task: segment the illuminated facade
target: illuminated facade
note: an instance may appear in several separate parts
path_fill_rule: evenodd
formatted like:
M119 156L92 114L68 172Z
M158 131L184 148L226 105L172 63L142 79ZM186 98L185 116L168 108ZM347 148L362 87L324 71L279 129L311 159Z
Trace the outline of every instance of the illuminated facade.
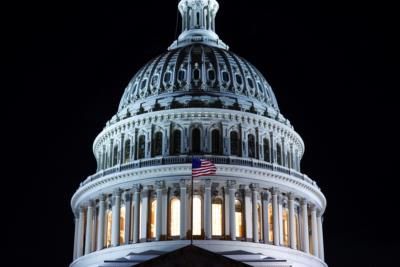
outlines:
M97 172L83 181L70 202L75 215L75 237L72 267L95 266L116 266L109 262L115 259L126 259L126 265L119 260L119 266L131 266L134 261L139 262L156 256L145 253L151 250L170 252L190 244L190 235L193 230L194 245L254 266L325 266L322 219L326 206L326 199L315 182L300 171L300 161L304 152L304 143L287 119L281 114L272 89L260 72L248 62L231 52L215 32L215 17L219 7L217 0L183 0L178 4L182 18L182 33L167 52L149 62L133 78L126 89L117 112L94 141L93 149L97 162ZM193 157L209 159L217 165L217 175L196 178L191 196L191 161Z

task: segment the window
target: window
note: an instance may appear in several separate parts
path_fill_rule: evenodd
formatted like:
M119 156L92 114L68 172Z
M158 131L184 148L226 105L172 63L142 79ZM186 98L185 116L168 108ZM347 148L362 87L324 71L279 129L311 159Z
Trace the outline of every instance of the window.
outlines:
M147 79L144 79L141 83L140 89L142 90L145 89L145 88L147 84Z
M250 77L246 79L248 80L247 81L251 89L252 88L253 89L254 88L254 84L252 79Z
M158 156L162 155L162 148L163 136L161 132L157 132L155 135L153 142L153 156Z
M208 71L208 80L210 81L214 81L216 77L215 76L215 71L211 69L211 70Z
M150 225L149 233L150 231L149 237L151 238L155 238L156 236L156 216L157 204L157 200L155 199L154 198L151 202L150 217L149 219Z
M113 153L113 160L112 165L114 166L118 164L118 146L114 146Z
M199 139L201 138L200 131L198 128L196 128L192 130L192 152L195 153L199 153L201 152L200 149L201 140Z
M106 213L106 223L105 232L106 230L105 237L105 247L110 247L111 245L111 238L112 220L112 212L109 208Z
M186 71L184 69L180 69L182 70L179 70L178 75L178 81L181 82L185 81L186 77Z
M129 139L125 141L124 150L125 148L124 155L124 163L128 163L130 161L131 157L131 140Z
M220 137L219 130L213 130L211 136L212 134L212 154L219 154L221 153L220 144Z
M270 202L268 205L268 213L269 229L269 242L273 242L274 236L273 229L274 225L273 216L273 210L272 205Z
M289 246L289 213L288 208L283 208L283 245L285 246Z
M248 157L253 158L257 157L256 156L256 154L255 139L254 135L250 134L248 136Z
M282 152L281 145L279 144L277 144L276 152L277 154L277 164L282 165Z
M164 75L164 82L166 83L170 83L172 78L172 73L169 71L167 71Z
M243 212L242 205L241 201L236 199L235 202L235 214L236 232L236 237L241 238L244 236L243 225Z
M223 70L222 73L222 78L225 83L229 83L230 79L229 74L226 70Z
M121 205L120 212L120 232L119 239L120 244L124 244L125 242L125 212L126 208L125 205Z
M243 80L241 75L240 74L236 74L235 76L237 84L241 86L243 84Z
M182 153L181 152L181 132L180 130L176 130L173 132L172 147L172 154L175 155Z
M232 131L230 134L230 139L231 155L239 156L239 146L240 148L238 133L236 131Z
M201 198L199 195L195 195L193 198L193 217L192 228L193 236L200 236L201 234L202 213L202 203Z
M174 198L171 200L170 207L170 235L173 236L180 236L180 201L178 198Z
M139 136L138 149L138 157L136 158L141 159L145 158L145 137L146 136L143 135Z
M222 222L223 224L222 217L223 219L222 211L223 213L222 204L222 200L219 198L214 198L212 202L212 235L215 236L222 236Z
M198 69L194 69L193 72L193 80L195 81L199 81L200 79L200 70Z
M268 162L272 161L270 159L270 149L269 140L265 138L263 141L263 146L264 160Z

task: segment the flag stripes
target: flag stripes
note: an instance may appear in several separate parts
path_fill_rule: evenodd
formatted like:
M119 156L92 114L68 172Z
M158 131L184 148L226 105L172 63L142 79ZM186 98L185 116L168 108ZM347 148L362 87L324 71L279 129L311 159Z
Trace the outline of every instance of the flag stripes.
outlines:
M208 160L198 159L193 159L192 164L192 174L193 178L210 175L216 174L216 167L212 162Z

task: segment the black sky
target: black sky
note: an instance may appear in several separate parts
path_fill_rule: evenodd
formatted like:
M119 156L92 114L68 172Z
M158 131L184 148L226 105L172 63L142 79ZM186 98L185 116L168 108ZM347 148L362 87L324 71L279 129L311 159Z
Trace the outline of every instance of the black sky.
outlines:
M301 169L318 182L329 201L324 223L326 256L329 266L388 266L393 263L400 248L398 230L399 224L394 215L399 203L395 182L398 177L394 173L398 156L394 155L397 135L392 126L399 121L395 116L397 109L394 98L389 96L399 88L394 78L397 64L390 48L395 47L392 41L399 32L395 27L394 12L383 3L324 1L238 1L220 0L221 9L217 18L217 32L234 52L250 61L263 73L274 89L281 111L291 122L305 141L306 150ZM116 112L125 87L137 70L149 60L165 51L176 37L176 1L132 1L123 2L111 1L66 1L15 3L13 7L5 8L3 43L6 84L2 93L8 93L3 98L3 129L11 136L5 140L9 158L3 177L7 183L3 188L20 209L13 209L13 221L6 232L7 242L11 248L9 257L15 259L11 266L25 266L20 262L46 261L37 266L67 266L71 259L73 244L73 217L69 204L70 199L80 182L95 172L95 163L91 148L94 138ZM8 205L10 200L3 196L3 206Z

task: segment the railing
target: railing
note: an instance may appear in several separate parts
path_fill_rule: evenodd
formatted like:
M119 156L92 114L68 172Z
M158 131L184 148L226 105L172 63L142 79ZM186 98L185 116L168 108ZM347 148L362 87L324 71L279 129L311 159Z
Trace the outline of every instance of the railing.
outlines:
M90 182L105 176L123 171L133 170L145 167L148 167L177 164L187 164L191 163L193 158L207 159L216 164L220 164L235 165L253 167L284 173L290 175L307 182L315 186L317 186L315 182L306 175L292 169L260 160L247 158L243 158L228 156L200 155L202 156L190 155L186 155L182 156L172 156L155 158L138 160L121 165L117 165L108 169L99 171L98 173L88 177L85 181L81 183L81 186L88 184Z

